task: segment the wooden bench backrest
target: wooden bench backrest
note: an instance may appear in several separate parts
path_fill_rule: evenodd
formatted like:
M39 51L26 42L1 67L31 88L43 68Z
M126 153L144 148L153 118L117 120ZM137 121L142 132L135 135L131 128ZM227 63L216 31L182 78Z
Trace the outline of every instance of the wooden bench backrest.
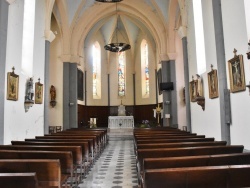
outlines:
M69 138L59 139L53 138L51 139L25 139L25 141L36 142L75 142L73 143L80 142L78 143L83 142L87 142L88 144L88 148L91 152L92 151L94 147L93 144L93 140L91 139L73 139Z
M11 141L12 145L29 145L40 146L38 145L43 146L81 146L82 148L82 154L84 159L88 159L89 155L89 151L88 142L39 142L23 141Z
M234 154L209 155L199 156L192 156L176 157L156 158L145 158L143 162L143 169L141 170L155 169L168 168L187 167L208 166L232 165L237 165L250 164L250 153L236 153L238 154L232 153Z
M0 150L22 150L39 151L68 151L72 152L73 158L73 162L78 165L82 164L83 157L82 156L82 147L80 146L43 146L25 145L0 145Z
M155 139L151 140L153 139L143 140L135 140L135 144L144 144L159 143L169 143L184 142L201 142L214 141L214 138L183 138L179 139Z
M67 173L72 175L74 166L73 164L73 160L72 153L68 151L30 151L22 150L24 151L10 150L0 150L0 159L58 159L60 160L61 168L62 173Z
M50 186L61 187L61 172L60 161L58 160L51 160L53 159L48 160L40 159L41 160L35 159L37 160L29 159L21 159L23 160L17 159L0 159L0 173L20 173L31 172L35 172L37 176L39 186L49 187Z
M143 144L139 144L137 145L137 149L145 149L162 148L172 148L185 147L189 147L206 146L221 146L226 145L227 142L225 141L216 141L212 142L187 142L171 143L163 143Z
M153 158L170 157L189 156L202 155L206 155L223 154L238 153L242 153L244 148L245 147L240 145L238 146L234 145L236 146L206 146L196 147L176 148L170 148L150 149L138 149L137 152L138 156L137 154L140 169L142 169L143 159L148 158Z
M150 170L146 170L144 180L144 188L167 187L175 188L184 187L200 187L204 188L219 187L250 187L250 180L249 176L250 172L250 165L234 165L232 166L215 166L209 167L175 168Z
M190 138L205 138L205 135L182 135L174 136L176 135L172 136L170 135L160 136L154 135L156 136L148 136L136 137L135 140L145 140L152 139L150 140L159 139L175 139Z
M38 182L37 178L36 173L32 172L28 173L0 173L0 182L1 186L4 186L10 188L38 188Z

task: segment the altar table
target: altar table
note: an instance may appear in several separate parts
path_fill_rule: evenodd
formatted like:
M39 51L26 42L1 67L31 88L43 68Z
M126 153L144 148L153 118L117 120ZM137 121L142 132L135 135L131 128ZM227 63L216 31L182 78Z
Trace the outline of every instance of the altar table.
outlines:
M134 128L134 117L132 116L109 116L108 123L108 127L111 129L126 128Z

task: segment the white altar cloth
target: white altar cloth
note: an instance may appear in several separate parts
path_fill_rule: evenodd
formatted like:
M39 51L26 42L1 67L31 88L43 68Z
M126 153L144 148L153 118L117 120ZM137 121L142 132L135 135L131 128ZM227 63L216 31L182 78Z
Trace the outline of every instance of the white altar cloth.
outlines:
M109 128L111 129L126 128L134 128L134 117L132 116L109 116L108 125Z

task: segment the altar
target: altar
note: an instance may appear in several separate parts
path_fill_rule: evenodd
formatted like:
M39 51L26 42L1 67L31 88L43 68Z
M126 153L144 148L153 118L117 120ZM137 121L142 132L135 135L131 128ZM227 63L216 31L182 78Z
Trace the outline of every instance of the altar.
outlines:
M109 116L108 123L108 128L112 129L127 128L134 128L134 117L132 116Z

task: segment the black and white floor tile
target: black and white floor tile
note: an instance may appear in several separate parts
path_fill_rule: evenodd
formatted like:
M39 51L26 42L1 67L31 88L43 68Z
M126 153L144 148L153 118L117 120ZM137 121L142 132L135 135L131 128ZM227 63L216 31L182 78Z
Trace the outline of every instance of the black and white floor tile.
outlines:
M109 143L103 152L100 157L95 163L93 167L85 179L83 183L79 185L79 188L138 188L138 181L136 167L136 161L134 153L133 144L133 140L129 139L115 139L110 139Z

